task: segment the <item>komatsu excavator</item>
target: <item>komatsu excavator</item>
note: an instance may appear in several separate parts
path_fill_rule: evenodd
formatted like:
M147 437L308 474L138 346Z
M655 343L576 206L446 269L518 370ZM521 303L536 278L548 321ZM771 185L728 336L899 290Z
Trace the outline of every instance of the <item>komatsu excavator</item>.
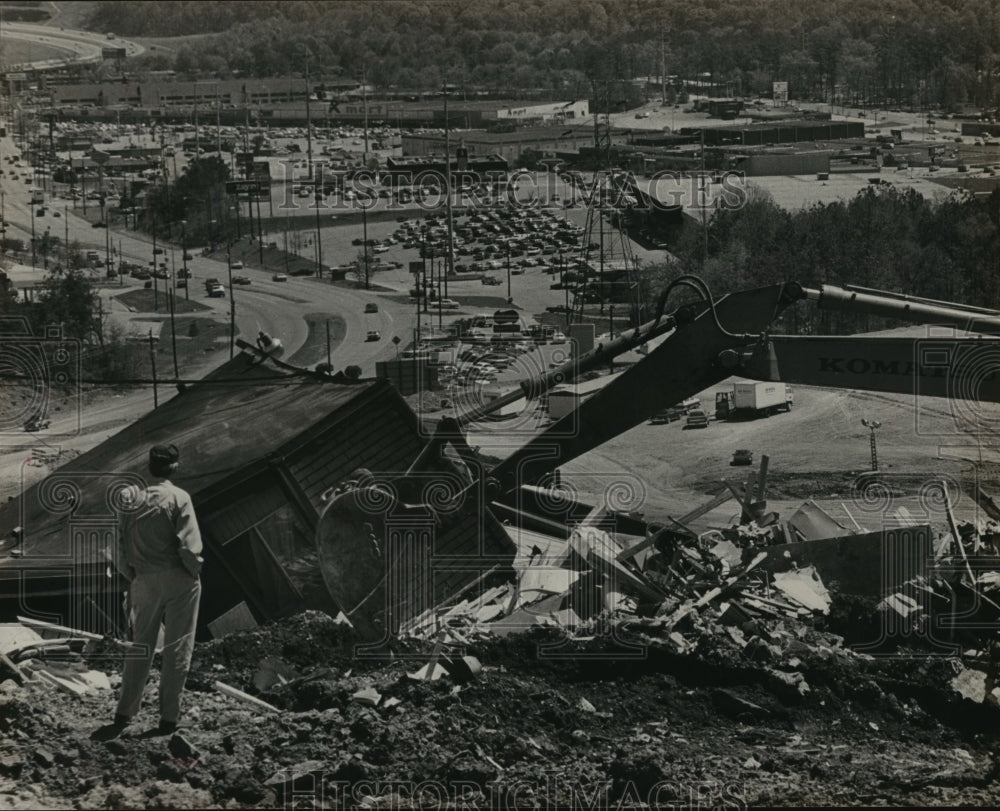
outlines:
M952 399L955 408L974 417L979 402L1000 403L1000 340L986 336L1000 333L999 311L853 287L821 286L815 289L788 283L714 297L698 276L682 276L664 289L652 320L544 375L523 381L516 391L459 417L445 419L405 475L381 478L374 471L337 490L323 514L317 530L318 553L328 589L365 637L384 639L404 626L406 618L428 608L412 595L413 581L433 576L434 567L468 567L470 584L490 561L474 564L434 553L433 540L423 545L398 527L407 527L407 516L429 516L439 530L465 521L473 533L479 525L474 517L569 536L564 516L545 514L545 501L525 497L562 465L667 409L735 375L758 380ZM465 441L463 428L523 398L534 400L558 383L567 382L658 336L665 336L658 346L569 414L533 436L499 464L486 470ZM882 316L946 329L929 329L925 337L771 335L772 325L788 307L808 301L823 309ZM451 446L472 474L464 479L446 470L444 448ZM699 300L666 310L671 294L681 286L694 290ZM644 524L634 519L626 530L642 535ZM426 486L440 476L437 488Z

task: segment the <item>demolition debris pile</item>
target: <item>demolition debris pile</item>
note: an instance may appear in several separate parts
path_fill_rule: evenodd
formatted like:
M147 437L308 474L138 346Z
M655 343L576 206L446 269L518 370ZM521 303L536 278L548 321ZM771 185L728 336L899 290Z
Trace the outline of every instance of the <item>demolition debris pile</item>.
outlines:
M927 552L932 565L918 572L902 567L887 593L872 585L865 557L895 544L893 533L848 532L816 505L808 502L786 520L745 497L742 524L697 534L682 520L654 527L646 538L623 538L602 529L598 510L564 541L508 527L519 548L516 582L466 592L412 620L389 646L362 641L347 617L310 612L198 645L189 682L183 727L172 736L154 738L156 690L135 727L107 743L88 737L113 714L121 643L30 620L0 627L0 784L16 807L90 808L265 807L291 802L297 807L564 807L595 802L597 807L664 807L701 802L723 805L847 805L891 803L995 805L1000 798L994 750L999 719L992 631L982 631L982 620L995 620L996 559L986 534L966 525L940 535L908 524L904 542ZM850 646L832 627L853 622L863 629L890 629L893 638L870 637Z

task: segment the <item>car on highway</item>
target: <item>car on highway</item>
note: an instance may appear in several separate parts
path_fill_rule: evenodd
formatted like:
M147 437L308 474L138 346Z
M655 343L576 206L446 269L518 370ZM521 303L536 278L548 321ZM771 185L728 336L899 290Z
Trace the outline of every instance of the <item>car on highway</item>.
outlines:
M233 284L246 285L251 285L251 280L248 276L233 276Z
M370 302L365 305L364 313L378 313L378 306L375 302Z
M230 266L232 270L244 270L244 265L242 261L237 260L232 262Z
M188 280L181 278L176 281L176 288L188 288Z
M439 307L443 309L458 309L461 305L456 301L449 298L441 298L438 303Z
M366 342L379 341L381 337L380 332L376 330L368 330L366 337Z
M226 293L224 286L220 283L208 287L208 293L209 297L225 297Z
M288 280L288 276L284 273L279 272L272 275L272 280L276 282L285 282Z
M734 466L747 465L753 465L753 451L746 449L738 449L734 451L730 464Z

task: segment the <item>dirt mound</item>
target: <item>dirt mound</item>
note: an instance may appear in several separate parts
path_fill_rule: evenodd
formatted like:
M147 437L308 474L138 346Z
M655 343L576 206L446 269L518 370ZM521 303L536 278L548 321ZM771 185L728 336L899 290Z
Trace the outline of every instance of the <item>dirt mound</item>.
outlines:
M949 685L961 665L949 658L918 655L877 658L851 653L829 632L777 623L750 636L701 619L686 630L698 643L682 656L638 625L580 640L550 628L472 643L462 651L483 663L479 677L415 681L408 675L428 662L427 644L397 645L379 658L361 658L349 626L318 613L309 613L198 646L181 729L174 737L148 737L155 720L155 677L144 716L119 739L100 744L88 735L113 714L114 694L78 699L37 684L0 683L0 782L16 807L139 808L222 807L320 807L566 807L597 802L597 807L666 807L705 801L717 805L859 805L900 800L916 804L995 803L1000 793L994 783L997 713L961 698ZM212 690L215 679L258 696L278 709L273 713Z

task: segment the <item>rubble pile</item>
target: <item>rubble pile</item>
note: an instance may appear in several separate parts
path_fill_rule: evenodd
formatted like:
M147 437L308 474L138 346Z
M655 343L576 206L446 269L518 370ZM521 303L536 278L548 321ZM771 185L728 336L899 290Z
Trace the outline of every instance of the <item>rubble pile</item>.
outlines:
M155 737L156 673L138 722L116 739L100 743L89 736L113 714L123 643L31 620L0 627L0 785L13 807L92 808L268 807L321 808L660 808L707 803L720 806L791 805L995 805L1000 798L995 751L1000 725L994 628L958 622L993 615L1000 593L990 527L956 526L941 534L904 523L906 542L926 552L935 565L917 573L904 567L887 585L864 569L872 549L891 549L896 536L843 527L811 501L784 520L759 501L741 498L742 522L698 534L688 529L689 517L650 527L646 537L618 533L604 510L595 510L564 539L507 526L518 549L514 582L474 586L411 620L388 643L361 639L347 616L308 612L198 644L188 681L182 725L174 735ZM848 643L834 628L851 615L890 636Z

